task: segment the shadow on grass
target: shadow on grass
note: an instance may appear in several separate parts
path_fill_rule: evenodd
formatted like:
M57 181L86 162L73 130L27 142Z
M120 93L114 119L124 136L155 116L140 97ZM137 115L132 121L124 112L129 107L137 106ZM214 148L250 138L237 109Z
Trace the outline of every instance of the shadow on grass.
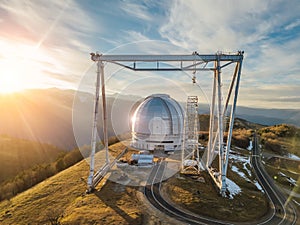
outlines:
M254 184L249 184L237 174L229 169L228 176L242 188L242 192L234 196L233 199L221 197L217 188L208 173L205 171L200 172L200 177L204 177L204 182L197 181L197 176L181 175L170 179L165 186L166 193L167 193L172 201L177 202L180 206L197 214L221 220L236 222L255 221L266 215L270 209L265 195L256 188ZM215 160L213 164L217 164L217 160Z
M108 180L100 190L95 190L94 193L102 202L112 209L120 216L129 224L135 225L136 224L141 224L142 220L143 220L142 215L136 208L140 209L134 195L130 192L127 190L132 188L130 187L124 186L124 185L109 181ZM137 215L133 217L129 215Z

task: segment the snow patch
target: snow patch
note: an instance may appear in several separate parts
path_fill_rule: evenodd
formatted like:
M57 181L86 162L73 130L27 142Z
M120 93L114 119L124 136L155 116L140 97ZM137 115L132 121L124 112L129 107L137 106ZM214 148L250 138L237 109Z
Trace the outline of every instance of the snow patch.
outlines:
M233 165L231 168L232 171L236 172L239 176L243 178L247 181L250 181L246 175L244 175L246 174L241 171L239 171L239 169L235 166Z
M248 151L252 150L253 146L252 141L250 141L249 146L248 145L247 150L250 150Z
M231 168L232 171L236 172L239 176L243 178L247 181L252 183L256 186L258 190L264 193L264 191L260 184L259 185L258 181L254 180L253 182L246 176L244 172L240 171L237 167L233 165ZM248 170L246 170L250 172L249 173L251 176L251 171ZM244 167L245 169L245 166Z
M252 183L256 186L258 190L264 193L264 191L262 187L257 180L252 181L247 177L251 177L252 175L251 171L252 170L248 169L247 165L250 165L251 167L250 156L246 156L240 155L235 152L232 152L231 150L229 157L231 159L233 159L233 161L242 163L243 165L243 169L246 171L247 175L242 171L238 170L240 169L234 165L231 166L231 170L238 174L241 177L247 181Z
M280 172L278 173L280 176L287 177L284 173Z
M293 179L293 178L288 176L285 174L281 172L278 173L278 174L283 177L285 177L287 181L291 184L295 186L299 186L297 184L297 181Z
M259 190L264 193L264 191L260 184L255 180L253 183L254 183L258 190Z
M296 203L299 207L300 205L300 203L293 199L294 203Z
M226 178L227 189L229 192L229 198L232 199L233 199L234 196L238 194L242 191L240 187L234 182L228 178Z
M297 156L291 153L288 153L287 157L294 160L300 161L300 158Z
M297 186L297 181L290 177L286 179L292 184L292 185Z

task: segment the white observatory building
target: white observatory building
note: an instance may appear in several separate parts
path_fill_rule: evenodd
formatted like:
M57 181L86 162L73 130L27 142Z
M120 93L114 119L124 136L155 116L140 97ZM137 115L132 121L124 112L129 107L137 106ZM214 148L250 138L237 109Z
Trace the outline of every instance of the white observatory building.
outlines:
M184 113L182 108L176 100L172 99L169 95L163 94L156 94L146 97L143 102L138 106L134 114L132 121L132 141L131 143L132 147L142 150L153 150L172 151L181 149L183 135L184 117Z

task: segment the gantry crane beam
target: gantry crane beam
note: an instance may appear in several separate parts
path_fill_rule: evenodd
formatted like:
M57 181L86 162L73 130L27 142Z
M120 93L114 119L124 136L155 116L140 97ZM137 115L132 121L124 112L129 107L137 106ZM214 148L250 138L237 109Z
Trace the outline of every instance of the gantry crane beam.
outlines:
M231 54L225 54L221 52L214 54L198 54L196 51L189 55L104 55L97 53L91 53L91 59L96 62L98 67L97 71L96 94L95 100L93 128L91 157L90 172L88 180L88 191L94 190L97 180L94 174L94 158L96 145L97 121L98 103L99 99L100 83L102 91L102 104L103 116L102 120L104 129L104 144L106 152L106 165L109 165L108 150L107 125L104 71L105 63L112 63L136 71L213 71L213 85L211 105L209 138L206 163L206 168L219 188L222 195L225 196L226 188L226 177L228 162L228 156L230 148L237 100L239 88L239 85L244 51L238 51L237 53ZM222 92L222 77L221 70L234 62L236 66L227 95L225 105L223 105ZM227 144L225 148L223 137L224 127L224 119L233 89L234 93L232 102L228 132ZM219 170L217 173L210 165L214 157L215 150L217 150L219 157ZM218 127L216 133L214 131L215 116L217 120ZM96 175L100 173L98 171Z
M127 62L154 62L159 61L168 62L177 61L175 62L186 61L201 61L208 62L215 61L219 59L221 61L232 61L237 62L241 60L242 56L241 51L236 54L225 54L221 53L213 54L199 54L196 52L192 53L194 54L184 55L106 55L91 53L92 59L94 61L103 61L112 62L117 61L122 62L120 61Z
M204 71L215 70L215 66L208 65L209 62L214 62L218 60L221 62L228 62L223 67L235 62L239 62L243 56L241 51L236 54L206 54L198 54L197 52L193 52L193 54L189 55L106 55L91 53L91 59L94 61L99 61L113 63L132 70L139 71ZM173 63L178 61L178 64L169 65L165 63ZM197 66L203 64L202 68Z

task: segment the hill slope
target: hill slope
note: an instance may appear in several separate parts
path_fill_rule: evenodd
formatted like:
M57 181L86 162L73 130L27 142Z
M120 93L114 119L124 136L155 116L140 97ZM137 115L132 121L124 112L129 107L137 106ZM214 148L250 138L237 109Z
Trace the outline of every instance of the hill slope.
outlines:
M69 168L11 199L0 202L0 223L7 224L48 224L52 221L64 224L150 224L148 223L157 224L162 221L160 215L154 216L154 213L144 204L144 200L138 187L134 187L124 186L107 180L101 190L89 195L84 194L89 167L84 160ZM120 142L109 147L114 153L125 147ZM233 181L241 181L240 175L236 174ZM241 161L238 168L245 169L244 161ZM242 179L245 186L254 185ZM248 154L247 150L242 150ZM233 154L233 159L237 156ZM243 204L238 205L243 208ZM196 193L193 190L191 194ZM164 224L172 224L168 222ZM238 182L239 186L242 183Z
M58 146L65 149L71 149L77 146L73 135L72 124L72 107L74 91L65 91L52 88L54 89L38 90L28 90L23 92L7 95L0 95L0 134L6 134L13 137L21 138L54 145Z
M58 219L63 224L141 224L142 218L142 212L146 209L138 200L136 188L130 187L125 187L121 185L107 181L100 192L95 192L94 194L86 195L84 193L86 186L86 179L89 168L87 163L83 160L77 164L50 178L30 189L18 195L10 200L0 202L0 223L7 224L46 224ZM123 148L123 146L119 143L112 148Z
M0 135L0 183L7 179L11 178L18 174L19 172L27 169L35 165L45 163L49 163L55 160L58 156L64 152L63 150L55 146L22 139L13 138L6 135Z

